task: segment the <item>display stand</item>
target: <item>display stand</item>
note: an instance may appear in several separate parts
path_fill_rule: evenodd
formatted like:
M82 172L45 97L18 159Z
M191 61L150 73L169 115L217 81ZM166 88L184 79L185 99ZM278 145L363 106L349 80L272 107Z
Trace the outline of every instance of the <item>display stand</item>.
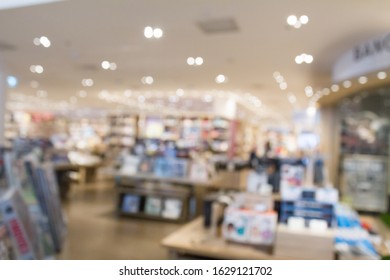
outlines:
M287 260L296 259L300 260L304 259L334 259L332 252L330 253L323 254L324 251L333 251L333 236L329 235L318 251L322 254L306 256L306 258L302 255L296 256L287 253L283 255L254 247L241 244L227 242L223 239L212 234L211 230L204 228L203 223L204 223L203 218L199 217L162 240L162 246L168 249L171 258L176 259L184 258L190 256L198 258L226 259L267 260ZM315 234L312 234L311 237L312 239Z

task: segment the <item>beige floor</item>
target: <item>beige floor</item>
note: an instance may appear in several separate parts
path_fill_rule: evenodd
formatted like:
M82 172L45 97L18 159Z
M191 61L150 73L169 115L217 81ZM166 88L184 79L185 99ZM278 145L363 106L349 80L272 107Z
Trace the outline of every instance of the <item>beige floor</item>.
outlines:
M160 246L160 240L180 227L180 225L171 223L138 219L130 218L120 218L115 215L115 191L113 182L107 181L106 182L92 183L85 186L73 185L69 195L68 200L64 202L64 208L68 221L68 233L65 245L63 251L59 254L58 259L74 260L83 260L87 259L98 260L112 260L123 259L127 260L138 259L167 259L168 255L166 250Z

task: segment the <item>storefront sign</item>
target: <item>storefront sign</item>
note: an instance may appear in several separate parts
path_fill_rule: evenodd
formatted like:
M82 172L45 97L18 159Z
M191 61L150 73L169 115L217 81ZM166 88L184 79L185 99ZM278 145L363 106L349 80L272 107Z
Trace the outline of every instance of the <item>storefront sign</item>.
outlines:
M335 83L352 78L367 74L373 72L390 68L390 33L386 34L374 39L363 43L356 46L340 57L334 66L332 77Z

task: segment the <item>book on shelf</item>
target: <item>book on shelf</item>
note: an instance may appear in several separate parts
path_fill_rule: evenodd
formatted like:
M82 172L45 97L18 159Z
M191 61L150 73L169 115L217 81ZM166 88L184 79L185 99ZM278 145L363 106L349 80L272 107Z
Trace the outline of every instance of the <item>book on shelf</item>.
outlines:
M162 198L150 196L146 198L145 208L144 210L145 214L147 214L153 216L160 216L161 214L163 203Z
M164 218L173 219L179 219L181 216L183 206L183 202L181 200L172 198L168 198L164 200L164 205L162 213L162 217Z
M140 210L141 201L141 197L137 195L127 194L126 194L123 196L121 208L122 212L127 213L138 213Z

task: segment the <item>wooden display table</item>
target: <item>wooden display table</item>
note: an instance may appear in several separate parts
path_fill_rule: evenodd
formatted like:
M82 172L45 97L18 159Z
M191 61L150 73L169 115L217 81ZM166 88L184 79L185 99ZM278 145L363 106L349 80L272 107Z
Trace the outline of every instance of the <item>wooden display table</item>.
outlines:
M200 217L194 220L162 240L162 245L168 249L172 258L179 258L184 255L188 255L197 257L219 259L232 259L255 260L277 260L306 259L301 256L294 257L292 254L280 255L265 250L250 246L228 242L221 238L213 235L210 230L203 228L203 218ZM329 250L333 251L333 235L326 237L325 246L332 246L329 248L321 248L321 250ZM329 258L319 257L319 259L335 259L331 253Z

